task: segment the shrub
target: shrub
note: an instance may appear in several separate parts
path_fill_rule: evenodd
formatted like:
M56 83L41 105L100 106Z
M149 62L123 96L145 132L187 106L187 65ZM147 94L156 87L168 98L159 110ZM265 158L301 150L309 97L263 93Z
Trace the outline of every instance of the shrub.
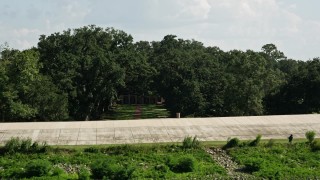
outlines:
M28 177L32 177L36 176L38 177L48 175L52 167L51 163L49 161L43 160L35 160L28 164L27 163L25 174Z
M104 160L106 161L99 161L95 163L91 166L92 174L93 178L96 179L105 179L103 178L110 179L121 179L125 180L126 179L130 179L135 169L130 166L123 166L110 161Z
M260 134L258 135L257 135L255 140L251 141L249 144L249 146L258 146L260 142L262 136Z
M240 140L237 138L233 138L229 140L228 140L227 144L223 146L223 149L227 149L235 147L238 147L240 143Z
M305 135L308 140L308 141L310 144L314 141L316 133L314 132L316 131L307 131L305 134Z
M167 166L164 164L160 164L155 166L155 170L161 172L165 173L168 172L169 169L168 166Z
M266 145L266 147L269 147L270 148L274 146L275 142L275 140L274 139L270 139Z
M320 151L320 141L316 140L311 143L311 147L312 151Z
M78 172L78 174L79 180L89 180L91 175L90 171L86 168L85 167L81 167Z
M179 173L189 172L193 172L195 168L195 161L193 157L189 156L184 156L177 159L170 159L168 163L169 168L174 172Z
M58 167L54 167L52 171L52 176L60 176L64 174L65 174L65 172L62 168Z
M244 170L251 173L254 172L258 171L262 168L264 161L263 159L257 158L250 158L248 159L244 162L245 168Z
M33 150L37 152L43 152L41 153L48 152L50 148L47 143L48 142L43 142L41 146L38 146L38 149Z
M239 143L239 147L244 147L248 146L250 142L246 141L242 141L244 142Z
M199 148L200 146L200 142L197 138L197 136L193 136L195 137L193 138L189 136L187 137L185 137L182 144L182 148L184 149L188 149Z
M43 146L38 146L40 145L36 142L32 143L32 140L29 138L25 139L21 139L18 137L14 137L7 141L4 147L4 151L9 153L24 152L24 153L29 152L46 152L48 148L48 147L45 141L42 145Z
M4 150L9 153L15 153L20 151L21 145L21 141L19 137L12 137L10 140L5 143Z
M29 152L31 148L32 144L32 140L29 138L25 139L22 139L21 142L20 151L23 152Z
M88 147L90 148L86 148L85 147L84 152L93 153L98 153L99 151L99 149L95 147Z

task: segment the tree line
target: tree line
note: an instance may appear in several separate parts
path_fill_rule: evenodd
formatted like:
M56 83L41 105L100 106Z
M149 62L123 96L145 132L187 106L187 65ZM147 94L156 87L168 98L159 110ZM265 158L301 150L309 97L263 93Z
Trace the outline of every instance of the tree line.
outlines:
M205 117L210 116L234 116L288 114L320 113L320 58L315 58L308 61L302 61L289 59L273 44L265 44L259 52L249 50L245 51L233 50L225 52L218 47L207 47L195 40L188 40L180 39L173 35L167 35L160 41L149 42L145 41L134 42L133 37L123 31L110 28L103 28L92 25L54 33L48 36L41 35L37 47L20 51L4 45L1 46L0 67L0 117L2 121L67 120L101 119L110 109L113 103L117 101L120 94L158 95L164 98L166 108L173 114L180 111L183 116Z

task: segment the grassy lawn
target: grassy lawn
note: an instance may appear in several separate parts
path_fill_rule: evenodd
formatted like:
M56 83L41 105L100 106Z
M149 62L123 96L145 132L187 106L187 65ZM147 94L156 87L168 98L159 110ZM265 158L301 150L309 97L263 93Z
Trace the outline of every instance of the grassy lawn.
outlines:
M120 120L142 119L163 118L169 117L170 113L161 105L117 105L113 107L113 109L106 114L104 115L103 119Z
M256 147L237 147L229 149L228 152L234 159L237 162L245 167L244 170L258 177L270 179L319 179L320 175L320 151L312 151L309 144L304 140L304 142L296 142L292 144L286 143L276 143L272 145L265 143L261 144Z
M206 177L210 179L213 177L226 177L226 171L215 163L210 156L203 148L185 149L182 145L169 144L167 145L127 145L107 146L81 147L73 148L51 147L39 148L42 150L32 150L24 151L20 148L19 152L8 153L2 148L0 159L0 179L15 179L26 178L49 179L101 179L104 177L107 179L188 179L193 178L202 179Z

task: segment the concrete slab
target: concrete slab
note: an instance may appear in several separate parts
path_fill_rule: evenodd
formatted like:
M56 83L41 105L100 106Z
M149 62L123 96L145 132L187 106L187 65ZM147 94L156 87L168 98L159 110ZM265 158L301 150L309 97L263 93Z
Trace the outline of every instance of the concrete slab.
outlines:
M255 138L257 134L261 134L263 139L286 139L291 133L296 138L303 138L306 131L314 130L318 134L320 134L320 115L316 114L308 115L293 115L271 116L230 117L202 118L160 119L113 121L90 121L68 122L38 122L16 123L0 123L0 145L2 145L8 140L13 137L31 138L35 141L41 142L45 141L50 145L75 145L114 144L149 143L158 142L181 142L187 136L197 136L199 140L208 141L224 141L231 137L237 137L240 139L251 139Z
M112 139L104 140L97 140L96 144L97 142L97 145L112 144L115 144L114 141L113 137Z
M119 127L121 128L115 128L115 132L114 137L115 140L122 140L129 139L130 141L130 138L133 142L133 137L132 135L131 128Z
M87 140L89 141L84 140L86 141L82 140L78 140L76 143L76 145L95 145L98 143L94 140L95 141L91 141Z
M77 145L77 140L59 140L56 145Z

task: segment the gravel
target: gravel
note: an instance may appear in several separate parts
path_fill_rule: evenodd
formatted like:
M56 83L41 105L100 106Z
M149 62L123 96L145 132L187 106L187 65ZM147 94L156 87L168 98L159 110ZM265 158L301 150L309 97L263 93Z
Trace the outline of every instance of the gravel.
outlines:
M217 163L218 164L226 169L228 174L231 179L243 180L252 179L258 179L258 178L252 175L241 171L243 168L234 161L232 159L227 153L226 151L220 148L210 148L206 150L213 158Z

